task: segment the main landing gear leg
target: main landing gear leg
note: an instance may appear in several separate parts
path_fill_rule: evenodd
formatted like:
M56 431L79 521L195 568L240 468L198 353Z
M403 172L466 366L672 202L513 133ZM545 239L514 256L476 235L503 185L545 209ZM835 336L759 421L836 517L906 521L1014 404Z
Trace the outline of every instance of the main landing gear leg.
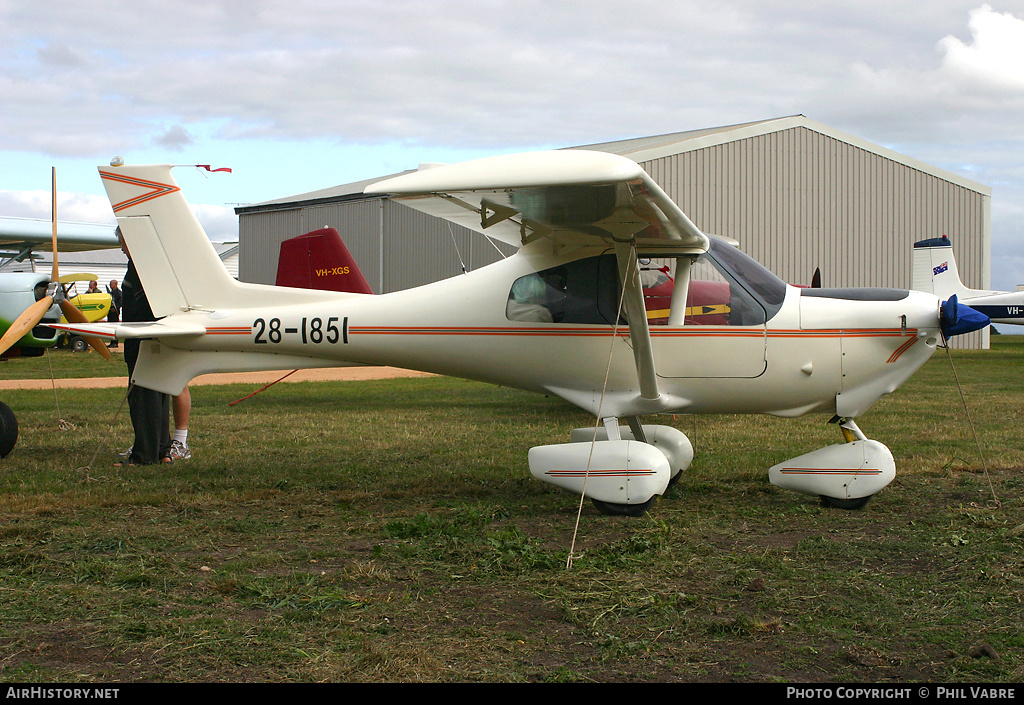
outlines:
M854 499L847 499L828 496L823 494L818 496L823 507L842 509L852 511L858 511L866 507L874 494ZM835 417L832 421L838 423L842 434L846 443L852 443L859 440L863 441L868 440L853 419Z

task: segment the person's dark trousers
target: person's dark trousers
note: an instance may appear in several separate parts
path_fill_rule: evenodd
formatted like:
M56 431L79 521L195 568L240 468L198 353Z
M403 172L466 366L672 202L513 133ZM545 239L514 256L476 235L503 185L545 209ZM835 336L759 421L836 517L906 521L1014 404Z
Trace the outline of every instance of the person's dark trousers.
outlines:
M115 323L119 321L119 313L118 309L111 308L109 313L107 317L107 322ZM118 348L118 341L115 337L108 345L107 348Z
M162 462L169 452L171 440L169 428L170 412L170 396L148 388L132 385L128 395L129 412L135 434L132 452L129 462L139 465L153 464ZM125 341L125 357L131 379L139 353L140 340L130 339Z

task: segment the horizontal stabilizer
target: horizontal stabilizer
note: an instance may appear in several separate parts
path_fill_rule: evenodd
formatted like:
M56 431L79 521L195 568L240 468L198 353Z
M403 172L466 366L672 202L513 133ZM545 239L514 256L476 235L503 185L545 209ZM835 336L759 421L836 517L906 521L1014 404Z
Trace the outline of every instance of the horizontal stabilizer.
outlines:
M207 331L205 326L177 321L157 321L153 322L132 322L81 324L48 324L48 327L79 335L95 336L107 339L137 339L160 338L204 335Z

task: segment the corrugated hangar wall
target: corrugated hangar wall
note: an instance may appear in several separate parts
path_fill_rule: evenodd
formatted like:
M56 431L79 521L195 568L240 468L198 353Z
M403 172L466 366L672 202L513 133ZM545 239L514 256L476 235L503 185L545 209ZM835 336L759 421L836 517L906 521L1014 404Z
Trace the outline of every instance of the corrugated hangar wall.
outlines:
M802 125L690 149L682 139L678 153L639 162L702 230L736 239L742 248L792 284L809 284L815 267L820 268L824 286L873 286L907 288L910 282L912 244L917 240L950 235L964 283L971 288L989 287L989 195L900 160ZM256 205L240 210L239 278L245 282L274 283L281 240L327 225L338 229L374 291L381 294L432 282L490 264L503 256L492 242L476 233L380 198L354 198L350 195L335 202ZM957 347L988 347L988 331L957 338ZM607 150L627 154L610 143ZM505 256L513 250L498 244Z
M909 288L913 242L946 234L951 238L961 275L968 288L989 287L989 196L807 128L793 128L640 163L702 231L735 238L743 249L790 283L809 285L815 268L820 268L823 287L863 286ZM957 339L957 347L988 347L988 328Z
M987 205L982 194L814 131L796 128L648 161L641 164L702 230L736 239L745 250L792 284L808 284L815 267L820 267L824 286L880 286L906 288L910 285L912 243L945 234L952 238L960 268L969 287L983 288Z

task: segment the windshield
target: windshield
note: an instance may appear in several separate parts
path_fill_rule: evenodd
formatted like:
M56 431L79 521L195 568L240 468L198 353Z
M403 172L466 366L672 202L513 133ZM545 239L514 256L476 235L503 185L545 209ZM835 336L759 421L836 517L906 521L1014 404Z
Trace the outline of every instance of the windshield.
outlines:
M771 318L778 312L785 298L787 285L773 273L751 257L737 248L716 239L712 238L709 254L718 264L722 270L744 288L764 307L767 319Z

